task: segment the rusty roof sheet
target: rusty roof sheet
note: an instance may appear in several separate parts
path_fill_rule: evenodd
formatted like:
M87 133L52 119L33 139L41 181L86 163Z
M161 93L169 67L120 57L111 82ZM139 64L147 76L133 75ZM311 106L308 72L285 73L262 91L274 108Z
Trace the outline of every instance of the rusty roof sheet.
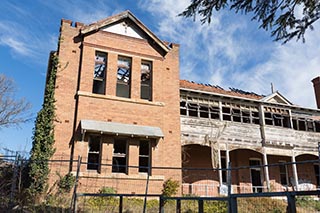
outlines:
M185 80L180 80L180 88L190 89L195 90L210 92L215 93L227 95L238 97L248 98L250 99L259 100L263 98L264 97L263 95L259 95L252 92L247 92L237 89L231 88L231 90L226 90L218 86L216 86L208 84L201 84Z

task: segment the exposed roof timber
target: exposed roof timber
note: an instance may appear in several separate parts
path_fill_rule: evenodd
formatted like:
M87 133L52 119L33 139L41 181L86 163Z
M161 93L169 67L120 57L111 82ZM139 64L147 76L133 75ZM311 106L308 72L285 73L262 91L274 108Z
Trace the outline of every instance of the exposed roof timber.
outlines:
M275 106L280 107L293 109L297 110L301 110L313 112L320 113L320 109L314 109L302 107L295 105L290 105L278 103L272 103L259 100L242 97L228 95L219 93L203 91L186 88L181 88L180 86L180 91L191 92L195 93L204 94L211 96L217 96L225 98L232 99L240 101L244 101L253 102L258 104L262 104L266 106L268 105L271 106Z
M121 13L107 18L83 27L80 32L80 33L84 35L94 31L96 31L106 26L114 23L124 19L128 18L132 21L145 33L157 44L167 53L170 50L168 46L162 41L151 31L138 19L128 10Z

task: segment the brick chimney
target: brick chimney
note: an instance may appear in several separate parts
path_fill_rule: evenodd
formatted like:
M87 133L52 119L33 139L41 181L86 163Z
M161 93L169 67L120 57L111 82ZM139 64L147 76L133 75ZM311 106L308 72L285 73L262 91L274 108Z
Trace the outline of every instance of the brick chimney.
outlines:
M320 76L317 77L312 80L312 81L314 88L316 100L318 110L319 108L320 110Z

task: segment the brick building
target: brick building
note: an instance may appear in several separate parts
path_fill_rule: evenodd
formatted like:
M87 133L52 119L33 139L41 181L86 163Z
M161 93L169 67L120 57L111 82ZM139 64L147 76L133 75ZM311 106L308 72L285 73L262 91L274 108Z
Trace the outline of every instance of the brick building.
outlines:
M317 158L317 143L320 137L320 124L317 118L320 114L319 110L303 108L292 104L278 92L263 96L234 89L229 91L215 86L198 84L179 79L179 45L162 41L145 26L130 11L126 11L89 25L65 20L61 22L59 46L56 54L59 58L60 66L57 73L55 95L56 102L55 143L56 152L53 158L61 158L75 160L80 156L86 164L81 165L80 172L83 176L96 177L92 182L96 184L103 179L98 187L105 185L115 187L119 193L144 193L145 183L149 173L150 188L148 193L160 193L164 179L172 178L178 180L182 185L182 193L190 193L202 195L222 194L226 180L226 162L231 162L233 167L253 165L257 166L281 162L294 162ZM299 185L299 180L306 180L313 188L317 183L315 170L319 167L311 165L307 166L284 165L271 168L263 167L243 170L232 173L232 183L236 191L243 192L267 190L272 186ZM212 171L174 170L159 170L152 168L161 167L182 167L221 169ZM70 165L65 171L75 171L74 165ZM92 191L97 191L93 186Z

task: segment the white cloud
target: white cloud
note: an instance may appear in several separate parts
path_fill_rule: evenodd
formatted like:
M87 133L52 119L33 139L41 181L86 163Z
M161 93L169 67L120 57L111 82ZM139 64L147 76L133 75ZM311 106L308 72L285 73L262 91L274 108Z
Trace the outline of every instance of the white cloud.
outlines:
M176 15L183 11L190 2L189 0L183 1L177 1L171 0L165 1L153 0L146 5L141 3L140 6L149 12L153 15L158 26L156 34L163 38L181 44L181 49L180 68L181 78L206 83L217 84L225 88L234 87L255 92L259 94L268 94L271 92L270 85L271 82L276 86L274 87L295 104L314 108L315 104L313 91L313 87L310 81L319 74L320 60L319 51L320 53L320 39L317 35L320 31L308 32L306 43L292 41L285 45L271 41L270 32L266 32L261 29L257 29L260 23L251 22L249 16L236 15L229 11L222 11L215 13L210 25L201 25L198 21L194 22L190 19L181 18Z

